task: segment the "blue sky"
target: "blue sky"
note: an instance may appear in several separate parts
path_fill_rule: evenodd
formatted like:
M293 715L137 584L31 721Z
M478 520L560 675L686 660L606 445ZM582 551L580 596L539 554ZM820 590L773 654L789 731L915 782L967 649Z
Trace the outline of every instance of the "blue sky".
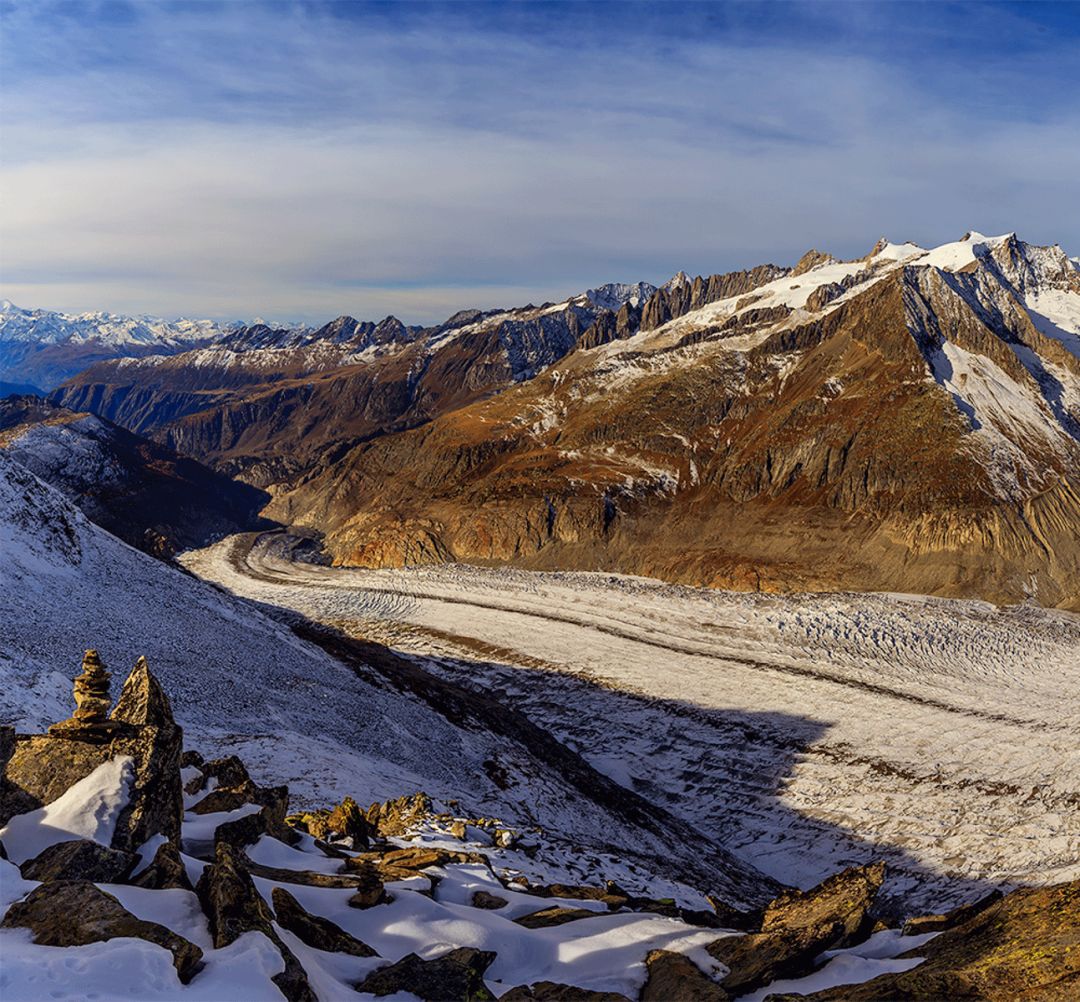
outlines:
M865 253L880 234L932 245L976 229L1080 248L1080 4L623 4L25 3L0 1L0 189L0 294L22 305L175 314L320 320L342 313L433 322L460 308L551 300L605 281L663 280L678 270L707 274L771 261L789 264L812 245L846 257Z

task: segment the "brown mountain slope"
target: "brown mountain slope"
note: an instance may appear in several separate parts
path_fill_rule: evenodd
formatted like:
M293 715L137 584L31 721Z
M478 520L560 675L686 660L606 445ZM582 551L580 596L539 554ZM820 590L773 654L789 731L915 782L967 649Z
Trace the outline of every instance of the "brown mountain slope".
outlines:
M320 528L336 561L371 566L444 560L511 561L525 566L615 570L694 584L771 589L863 589L916 591L1014 601L1030 594L1049 604L1080 608L1080 362L1059 341L1041 334L990 254L961 270L878 262L831 296L807 295L804 305L730 303L690 314L633 339L574 353L534 380L411 429L360 444L334 465L277 497L268 511L278 518Z

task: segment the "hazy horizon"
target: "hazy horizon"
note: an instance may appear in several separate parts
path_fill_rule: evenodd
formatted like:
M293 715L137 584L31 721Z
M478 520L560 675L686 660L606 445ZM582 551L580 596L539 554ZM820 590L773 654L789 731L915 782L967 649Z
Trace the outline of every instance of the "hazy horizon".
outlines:
M392 313L409 324L438 322L460 309L556 300L609 281L661 283L679 270L703 274L795 260L812 246L847 259L865 254L880 235L930 245L957 239L971 228L1079 250L1080 160L1080 110L1073 99L1080 12L1067 4L659 5L25 4L4 7L1 182L7 198L0 224L0 296L27 308L319 323L342 313L373 320Z

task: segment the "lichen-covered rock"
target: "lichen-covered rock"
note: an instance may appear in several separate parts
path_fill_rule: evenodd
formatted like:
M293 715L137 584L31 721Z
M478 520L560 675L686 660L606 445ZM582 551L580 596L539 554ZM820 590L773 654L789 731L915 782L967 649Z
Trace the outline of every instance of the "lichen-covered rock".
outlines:
M408 834L416 825L433 816L434 810L431 800L426 794L421 792L381 803L371 804L366 813L367 822L383 837L393 837Z
M690 960L683 954L662 950L654 950L646 957L647 979L640 996L640 1002L727 1002L729 995L721 986L706 975Z
M944 999L979 999L988 1002L1072 1002L1080 996L1080 880L1044 888L1026 888L1010 893L955 928L949 929L904 956L925 958L921 964L904 973L884 975L864 983L830 989L806 997L802 1002L882 1002L886 1000L909 1000L913 1002L939 1002Z
M778 896L765 910L761 932L719 939L707 947L709 953L730 970L722 982L723 989L734 997L781 978L794 978L810 973L818 956L826 950L841 948L859 942L868 935L873 923L869 912L885 875L884 864L877 863L867 866L850 868L806 892L791 889Z
M483 979L483 974L496 958L496 953L469 948L458 948L432 960L422 960L415 954L408 954L397 962L374 972L354 987L357 991L380 996L408 992L430 1002L471 1002L493 998Z
M176 844L172 842L165 842L159 846L149 866L142 870L129 880L132 885L154 890L175 889L193 890L193 888Z
M161 925L138 918L123 907L117 899L87 880L51 881L41 885L23 900L11 906L0 924L3 928L28 928L33 932L33 942L42 945L63 947L77 946L124 937L144 939L170 950L180 981L186 984L201 966L202 951L194 944Z
M51 845L38 855L20 865L20 872L24 879L44 882L60 880L82 880L105 883L121 882L130 871L136 860L135 854L110 848L88 840L75 839Z
M368 820L354 799L347 796L329 815L326 822L329 830L335 836L335 840L347 840L354 850L366 848L370 843L372 836L376 834L376 829Z
M287 890L277 887L272 890L272 903L278 925L292 933L308 946L330 952L337 952L359 957L378 956L374 950L326 918L309 914Z
M221 948L230 944L245 932L256 931L266 935L280 951L285 964L285 971L271 978L290 1002L317 1002L302 965L274 930L270 910L258 892L237 850L226 842L217 842L214 862L205 868L194 890L207 917L215 948Z

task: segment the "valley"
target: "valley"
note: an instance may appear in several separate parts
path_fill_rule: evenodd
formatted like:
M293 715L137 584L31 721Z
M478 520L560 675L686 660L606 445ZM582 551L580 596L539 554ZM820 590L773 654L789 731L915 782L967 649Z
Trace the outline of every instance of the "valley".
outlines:
M1077 730L1080 726L1080 619L1032 605L1012 607L911 596L855 594L772 596L712 592L605 574L543 573L455 566L378 571L329 567L293 559L296 539L271 533L234 537L180 558L187 568L245 598L390 648L444 679L492 696L538 723L618 783L679 817L779 882L808 886L840 868L884 857L891 873L882 895L897 908L966 900L981 888L1077 879L1080 848Z

